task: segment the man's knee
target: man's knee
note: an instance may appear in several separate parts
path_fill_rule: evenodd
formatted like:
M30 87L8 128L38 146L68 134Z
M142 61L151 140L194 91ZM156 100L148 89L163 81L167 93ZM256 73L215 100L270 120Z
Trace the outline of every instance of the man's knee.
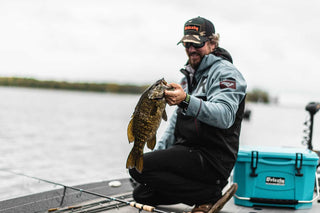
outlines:
M134 188L133 193L133 197L136 202L144 204L153 205L154 205L154 201L153 203L154 198L154 194L153 190L152 190L148 187L142 184L139 184L138 186Z

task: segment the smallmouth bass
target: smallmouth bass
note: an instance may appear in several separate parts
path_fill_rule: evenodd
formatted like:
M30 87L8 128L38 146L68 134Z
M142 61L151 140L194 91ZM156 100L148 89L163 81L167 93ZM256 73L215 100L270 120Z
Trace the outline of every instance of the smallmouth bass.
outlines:
M143 168L143 150L146 143L149 149L153 150L156 144L156 134L159 127L162 119L167 120L167 115L165 109L166 105L166 101L164 95L164 91L172 87L167 86L167 82L162 78L156 82L143 92L136 106L133 114L129 123L127 130L127 134L129 142L130 143L134 141L134 145L127 159L126 168L134 168L141 173Z

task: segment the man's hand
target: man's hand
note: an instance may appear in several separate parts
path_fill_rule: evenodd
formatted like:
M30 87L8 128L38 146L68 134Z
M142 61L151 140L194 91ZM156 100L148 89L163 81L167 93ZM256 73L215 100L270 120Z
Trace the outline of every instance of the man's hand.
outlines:
M165 97L167 102L170 106L175 105L177 105L183 101L186 97L186 93L182 88L180 84L172 83L171 82L168 86L173 88L173 90L165 90Z

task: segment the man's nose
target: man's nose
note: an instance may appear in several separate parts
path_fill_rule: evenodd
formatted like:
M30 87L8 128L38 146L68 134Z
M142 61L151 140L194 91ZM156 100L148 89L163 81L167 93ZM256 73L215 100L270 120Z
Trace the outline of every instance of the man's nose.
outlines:
M196 49L192 44L188 49L189 52L194 52Z

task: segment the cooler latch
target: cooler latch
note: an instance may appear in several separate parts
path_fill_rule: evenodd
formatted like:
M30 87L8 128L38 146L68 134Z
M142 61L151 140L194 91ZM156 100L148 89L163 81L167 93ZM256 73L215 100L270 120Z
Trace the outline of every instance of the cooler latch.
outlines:
M258 151L252 151L251 154L251 168L252 172L250 174L251 177L256 177L259 175L254 171L256 171L258 163Z
M304 176L302 175L304 174L300 173L301 167L302 169L303 154L301 153L296 153L295 167L297 171L298 172L294 175L299 176Z

